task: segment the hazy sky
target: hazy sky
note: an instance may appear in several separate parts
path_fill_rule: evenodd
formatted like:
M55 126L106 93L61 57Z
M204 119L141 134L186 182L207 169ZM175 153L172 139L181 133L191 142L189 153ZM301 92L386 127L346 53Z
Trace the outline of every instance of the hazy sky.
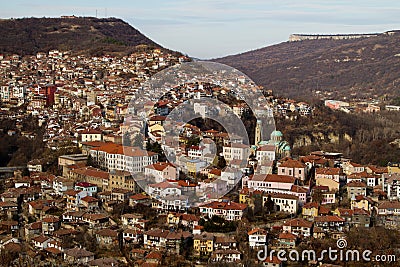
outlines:
M247 51L273 44L286 41L291 33L358 33L379 32L395 29L400 29L400 1L376 0L358 0L354 1L344 0L333 1L327 0L240 0L129 0L116 2L100 0L39 1L15 0L13 1L2 1L0 12L0 18L39 17L57 17L61 15L96 16L96 9L98 17L116 17L121 18L158 43L168 48L182 52L198 58L213 58Z

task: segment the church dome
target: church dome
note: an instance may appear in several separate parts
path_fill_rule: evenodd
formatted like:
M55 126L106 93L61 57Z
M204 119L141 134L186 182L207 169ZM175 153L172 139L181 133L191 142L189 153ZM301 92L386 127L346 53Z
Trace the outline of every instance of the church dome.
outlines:
M283 137L283 135L281 131L274 130L271 134L271 137Z

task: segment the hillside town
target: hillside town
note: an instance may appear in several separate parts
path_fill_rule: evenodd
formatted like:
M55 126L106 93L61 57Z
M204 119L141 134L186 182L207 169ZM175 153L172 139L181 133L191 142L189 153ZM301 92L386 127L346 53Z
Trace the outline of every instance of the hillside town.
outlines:
M366 231L371 229L400 230L400 162L390 162L386 166L362 165L338 152L318 151L295 157L285 135L267 120L276 116L290 120L313 115L313 107L307 103L275 97L271 91L257 86L240 74L227 82L185 82L170 88L160 99L155 91L146 90L146 83L160 71L190 61L188 57L156 49L148 49L123 57L106 56L92 57L74 55L68 52L55 50L33 56L0 55L0 99L1 103L0 118L14 120L17 130L7 130L6 135L35 138L35 132L25 131L24 120L36 120L44 130L43 138L44 146L55 154L69 147L75 152L57 156L57 166L49 166L47 157L32 159L24 166L2 173L2 185L0 189L0 257L5 266L255 266L275 267L291 265L277 256L260 259L257 252L265 248L303 250L313 242L329 242L347 238L356 231ZM227 117L226 127L233 117L243 122L249 136L248 141L206 118ZM309 259L301 266L342 266L326 259ZM182 112L174 118L174 112L187 103L191 104L197 119L185 119L190 112ZM266 100L248 102L244 94L260 91ZM388 254L395 263L399 249L375 251ZM213 105L212 101L220 101L227 106ZM242 91L231 90L229 86L235 86ZM195 102L203 98L210 102Z

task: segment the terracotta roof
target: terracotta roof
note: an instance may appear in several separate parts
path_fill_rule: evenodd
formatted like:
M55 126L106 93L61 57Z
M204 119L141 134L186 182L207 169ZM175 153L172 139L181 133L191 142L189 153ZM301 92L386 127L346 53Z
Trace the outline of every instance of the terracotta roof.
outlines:
M18 222L16 221L1 221L0 223L1 225L10 226L17 226L18 224Z
M98 130L94 129L86 129L78 132L80 133L78 134L102 134L102 132Z
M386 201L379 204L378 209L400 209L400 202L398 201Z
M275 146L273 145L264 145L260 147L256 150L259 151L275 151Z
M77 258L90 257L94 256L94 253L90 252L83 248L74 248L70 249L66 249L64 252L64 254L65 254L72 257Z
M205 232L201 234L194 235L193 239L196 240L206 241L207 240L214 240L214 235L211 233L207 233Z
M338 208L339 215L342 216L348 217L352 216L354 212L353 211L352 209L340 208Z
M108 218L108 216L103 214L89 214L87 213L83 215L83 218L86 218L90 220L99 220Z
M27 229L31 230L35 230L42 229L42 222L40 221L36 222L34 222L28 225L27 228Z
M210 170L209 173L210 174L216 175L217 176L221 176L221 170L217 168L214 168Z
M357 181L353 181L349 183L345 186L350 187L367 187L367 185L363 182Z
M266 235L267 231L266 233L266 230L260 228L256 228L254 229L253 229L249 231L248 230L248 235L252 235L256 234L261 235Z
M162 171L169 166L170 166L174 168L176 167L172 164L167 162L158 162L153 164L152 164L145 167L146 168L150 169L154 169L158 171Z
M104 267L112 267L110 266L118 267L119 265L118 261L116 259L112 258L98 258L100 259L96 259L89 262L88 263L89 266Z
M54 216L51 216L43 218L43 222L50 223L55 223L60 221L60 219L58 217Z
M300 198L297 196L288 194L280 193L270 193L272 199L273 198L288 199L292 199L297 200Z
M18 253L22 251L22 246L20 244L12 242L5 244L3 247L4 250L11 252L16 252Z
M302 193L307 193L308 191L309 190L305 188L297 185L292 185L291 190L289 191L293 192Z
M86 203L98 202L98 199L94 197L90 196L86 196L82 198L81 201L88 202Z
M144 233L149 236L161 237L166 238L168 236L169 232L168 230L158 229L154 229L150 230Z
M109 237L116 238L118 236L118 232L114 230L108 229L102 229L98 231L97 230L96 234L104 237Z
M329 215L327 216L318 216L314 218L314 222L344 222L346 221L342 218L338 216L334 215Z
M39 235L39 236L33 238L32 240L35 242L42 243L50 239L49 237L43 235Z
M149 199L149 197L143 194L139 193L140 194L137 194L130 196L130 199L138 200L142 200Z
M297 237L293 234L288 232L282 232L284 233L280 233L278 237L280 239L285 239L296 240Z
M234 202L226 202L214 201L209 203L201 205L200 207L205 207L215 209L234 210L243 210L247 208L247 205L245 204L241 204Z
M287 160L280 164L279 167L290 168L305 168L306 166L305 164L297 160L289 159L287 159Z
M326 167L328 168L316 168L315 171L316 174L327 175L339 175L341 173L341 169L339 168L332 168Z
M358 208L354 208L354 215L365 215L370 216L370 212L366 210Z
M250 180L257 181L273 182L288 183L294 183L296 180L296 178L292 176L283 175L271 174L266 174L268 175L262 174L255 174L251 176L250 175Z
M92 167L82 167L84 168L79 168L72 170L71 171L71 172L85 176L90 177L96 177L104 179L108 179L109 177L109 173Z
M319 207L318 203L314 202L309 202L303 205L303 207L304 209L317 208Z
M318 215L319 214L326 215L330 213L330 211L331 211L329 207L325 206L323 206L323 205L319 207Z
M298 218L297 218L287 221L283 224L284 226L299 227L304 227L311 228L313 224L312 222L304 220L305 219Z
M163 189L170 188L178 188L178 186L174 184L164 181L163 182L152 184L147 185L150 187L151 187Z
M90 187L97 187L97 185L86 182L78 182L74 185L76 186L85 187L85 188Z
M54 247L48 247L44 249L46 250L44 251L46 251L53 254L61 254L62 252L62 251Z

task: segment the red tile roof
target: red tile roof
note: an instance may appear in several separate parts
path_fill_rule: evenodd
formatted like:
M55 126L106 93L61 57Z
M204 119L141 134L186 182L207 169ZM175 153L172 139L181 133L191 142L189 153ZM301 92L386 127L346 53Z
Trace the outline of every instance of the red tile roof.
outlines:
M319 216L314 218L314 222L345 222L345 219L342 218L338 216L334 215L329 215L327 216Z
M298 227L302 227L311 228L313 224L314 223L300 218L296 218L285 222L283 225L285 226Z
M297 238L294 234L287 232L283 232L285 233L280 233L278 237L279 239L283 239L296 240Z
M215 209L234 210L243 210L247 208L247 205L245 204L241 204L234 202L224 202L214 201L209 203L201 205L200 207L205 207Z
M306 166L305 164L297 160L289 159L287 159L287 160L280 164L279 167L290 168L305 168Z

